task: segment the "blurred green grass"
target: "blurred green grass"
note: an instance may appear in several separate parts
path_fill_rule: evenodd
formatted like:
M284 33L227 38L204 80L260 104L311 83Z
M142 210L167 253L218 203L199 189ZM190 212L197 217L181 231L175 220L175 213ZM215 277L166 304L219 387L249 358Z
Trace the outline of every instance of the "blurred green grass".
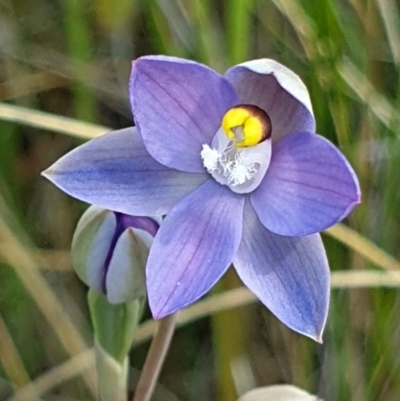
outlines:
M305 0L120 0L117 6L112 0L58 1L3 0L0 4L0 101L116 128L132 124L126 91L131 60L144 54L161 53L195 59L222 72L232 64L259 57L275 58L302 76L310 92L319 132L338 145L358 171L363 191L363 202L345 223L398 259L400 238L400 153L399 134L400 76L400 3L396 0L323 0L316 2ZM326 401L341 400L394 401L400 399L400 298L398 288L333 289L330 314L322 347L285 329L260 305L251 305L202 319L178 330L154 400L168 400L204 400L232 401L240 393L256 385L291 382L321 395ZM82 141L46 130L8 121L0 115L0 220L0 319L0 399L5 400L30 380L36 379L91 344L84 286L79 283L70 267L68 251L74 227L84 207L57 190L39 176L39 172ZM334 238L324 236L332 271L381 268ZM51 400L93 399L93 377L88 370L86 376L58 382L42 399ZM132 366L140 370L148 344L134 348L131 357ZM39 285L44 285L64 309L61 317L57 314ZM225 278L218 291L238 286L235 276ZM134 368L131 380L133 386L137 375Z

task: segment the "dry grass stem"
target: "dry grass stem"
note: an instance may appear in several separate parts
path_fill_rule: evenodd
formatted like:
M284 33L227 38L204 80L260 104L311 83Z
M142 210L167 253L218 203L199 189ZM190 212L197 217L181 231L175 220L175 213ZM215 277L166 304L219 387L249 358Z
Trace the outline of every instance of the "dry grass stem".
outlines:
M0 219L0 252L9 265L13 267L24 286L43 314L53 329L64 348L71 355L79 354L87 349L86 343L70 319L55 295L41 275L38 268L39 263L35 263L34 254L27 251L28 248L21 243L6 223L6 218ZM97 389L95 380L92 374L88 374L83 377L88 388L96 398L97 396Z
M89 349L71 358L65 362L43 374L19 390L11 397L6 401L32 401L40 397L57 385L69 380L90 369L94 369L95 359L95 354L93 349Z
M180 312L176 319L176 326L180 327L216 313L237 308L251 304L258 300L247 288L242 287L227 291L221 294L211 296L203 300ZM91 349L75 356L37 378L27 386L19 390L19 397L29 392L25 389L29 387L34 395L40 396L61 382L77 376L87 370L94 368L94 349ZM359 288L365 288L390 287L395 288L400 287L400 272L394 271L387 272L377 271L338 271L331 274L331 288L346 288L350 289ZM158 322L152 320L144 323L139 327L135 335L134 344L137 345L151 339L157 329ZM31 401L27 398L13 398L7 401Z
M55 132L86 139L91 139L104 134L110 131L110 128L105 127L79 121L74 119L22 107L3 103L0 103L0 119L17 123L23 125L25 125L44 130Z
M356 231L342 224L338 224L333 227L325 231L326 234L336 239L357 253L384 270L400 270L400 262L379 247L373 242L360 234Z
M23 386L30 382L30 379L26 371L21 358L12 338L3 319L0 314L0 362L8 378L15 388L18 388Z

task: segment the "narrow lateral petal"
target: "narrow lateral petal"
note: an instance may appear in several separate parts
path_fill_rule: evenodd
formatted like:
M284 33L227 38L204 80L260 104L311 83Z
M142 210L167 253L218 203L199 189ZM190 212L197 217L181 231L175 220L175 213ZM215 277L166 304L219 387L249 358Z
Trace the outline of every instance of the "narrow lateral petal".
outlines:
M234 264L238 274L244 283L277 318L290 328L320 342L328 312L329 298L329 267L322 241L318 234L296 238L279 236L265 229L252 209L250 204L246 201L244 217L243 237L237 254L234 259Z
M78 199L110 210L138 216L164 214L181 199L205 182L208 178L208 174L198 174L186 173L170 169L155 161L145 149L137 133L135 128L127 128L107 134L82 145L61 158L42 174L65 192Z
M133 63L130 85L130 98L135 121L146 148L155 159L166 166L189 172L203 172L204 168L200 156L203 144L210 144L213 137L219 129L224 113L238 101L235 91L227 80L206 66L190 61L172 57L160 56L150 56L140 58Z
M211 180L184 199L170 211L160 228L151 248L146 271L147 288L150 306L154 318L161 318L183 308L197 300L213 286L228 268L237 250L241 238L244 197L233 193L226 187Z
M288 133L306 131L311 132L315 132L315 122L310 99L308 91L301 79L291 70L275 61L270 59L260 59L243 63L229 69L225 75L235 88L239 96L241 103L256 105L266 111L271 120L272 126L272 140L275 142Z
M307 235L319 232L335 224L345 218L360 201L360 187L355 173L345 158L335 146L319 135L307 133L295 133L285 137L275 144L272 151L271 163L262 183L251 195L251 202L262 223L271 231L280 235L293 236Z

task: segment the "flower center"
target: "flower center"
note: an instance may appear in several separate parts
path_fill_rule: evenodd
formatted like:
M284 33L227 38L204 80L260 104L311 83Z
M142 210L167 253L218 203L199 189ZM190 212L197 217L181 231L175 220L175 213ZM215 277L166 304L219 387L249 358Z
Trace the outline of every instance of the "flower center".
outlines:
M238 105L228 110L222 120L221 127L214 137L211 146L204 143L200 154L205 168L219 183L229 186L234 192L245 193L254 190L260 183L269 165L271 153L271 134L272 128L270 119L265 111L253 105Z
M228 110L224 116L222 122L222 128L228 137L228 138L232 140L237 148L241 148L254 146L270 137L272 129L270 118L265 111L258 107L253 105L239 105Z

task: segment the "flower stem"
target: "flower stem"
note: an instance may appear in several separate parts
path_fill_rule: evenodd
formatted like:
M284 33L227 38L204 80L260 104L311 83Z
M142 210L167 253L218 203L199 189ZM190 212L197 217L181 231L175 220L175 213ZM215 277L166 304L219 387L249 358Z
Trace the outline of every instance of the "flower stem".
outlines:
M176 313L160 320L157 331L153 339L135 392L133 399L133 401L149 401L154 389L160 372L166 355L173 335L176 321Z

